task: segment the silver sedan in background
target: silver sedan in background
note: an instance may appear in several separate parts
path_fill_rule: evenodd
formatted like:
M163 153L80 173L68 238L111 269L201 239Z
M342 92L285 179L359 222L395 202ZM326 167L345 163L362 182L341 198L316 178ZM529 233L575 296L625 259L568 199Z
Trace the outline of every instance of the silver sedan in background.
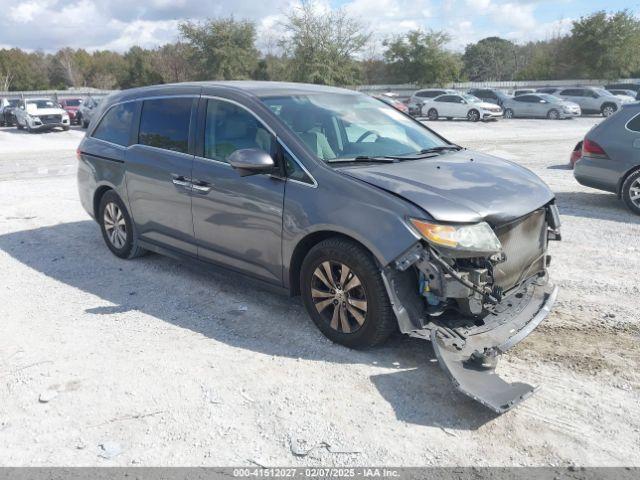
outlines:
M526 117L537 117L553 119L559 119L572 118L581 115L581 109L579 105L573 102L567 101L553 95L540 93L517 96L506 100L503 105L505 118Z

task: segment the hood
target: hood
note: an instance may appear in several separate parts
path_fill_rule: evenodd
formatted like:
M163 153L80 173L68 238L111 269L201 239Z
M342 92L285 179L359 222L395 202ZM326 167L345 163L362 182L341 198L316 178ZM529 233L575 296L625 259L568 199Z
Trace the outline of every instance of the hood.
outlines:
M491 109L501 108L500 107L500 106L494 103L484 102L481 102L477 103L469 104L479 108L492 110Z
M574 108L580 108L579 104L578 104L574 102L563 100L565 101L560 102L560 105L569 107Z
M378 164L340 168L342 173L388 191L409 201L426 211L436 221L468 223L486 221L495 226L517 219L550 202L555 196L545 183L528 169L508 161L474 151L463 150L423 160L409 160L398 163Z
M44 108L40 109L36 109L29 111L29 115L35 116L50 115L63 115L66 113L63 109L59 108Z

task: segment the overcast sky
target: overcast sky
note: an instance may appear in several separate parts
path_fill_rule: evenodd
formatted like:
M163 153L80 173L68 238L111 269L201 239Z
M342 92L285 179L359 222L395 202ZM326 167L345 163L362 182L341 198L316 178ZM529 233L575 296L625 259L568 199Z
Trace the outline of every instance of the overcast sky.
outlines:
M254 20L258 27L258 46L265 51L278 35L278 26L283 14L294 6L296 0L33 0L0 0L0 48L18 47L30 50L54 51L65 46L76 48L125 50L134 45L152 47L177 40L177 24L185 19L200 20L210 17L234 15L238 19ZM416 28L446 30L452 37L451 48L462 50L466 44L491 35L497 35L521 42L533 39L544 39L558 32L566 32L569 28L571 20L605 7L610 11L628 8L638 15L640 2L616 0L334 0L316 0L326 8L343 7L363 21L378 39Z

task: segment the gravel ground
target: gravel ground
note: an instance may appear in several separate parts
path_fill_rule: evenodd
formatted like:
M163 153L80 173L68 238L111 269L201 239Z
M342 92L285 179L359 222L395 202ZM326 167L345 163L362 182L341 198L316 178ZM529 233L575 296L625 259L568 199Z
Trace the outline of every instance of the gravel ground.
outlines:
M571 148L599 118L581 118L570 121L514 120L494 123L430 122L430 126L457 143L516 161L538 173L556 192L563 219L563 242L552 244L552 277L562 287L557 307L546 323L501 361L498 371L507 378L541 385L540 391L520 407L499 417L456 392L437 364L428 342L397 336L382 348L359 353L329 343L309 321L299 301L273 294L233 275L203 271L154 254L134 261L119 260L106 250L97 227L79 206L74 175L75 152L82 130L32 135L0 128L0 317L3 325L0 345L0 465L368 465L640 465L640 380L639 327L640 218L629 214L615 196L579 186L566 166Z

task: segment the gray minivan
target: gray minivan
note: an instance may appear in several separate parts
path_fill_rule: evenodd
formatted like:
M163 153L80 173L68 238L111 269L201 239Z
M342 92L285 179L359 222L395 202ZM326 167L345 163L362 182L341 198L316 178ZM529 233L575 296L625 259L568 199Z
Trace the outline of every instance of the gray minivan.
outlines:
M266 82L203 82L147 87L114 93L103 102L78 149L78 181L81 204L99 224L107 247L119 258L133 258L150 251L234 270L301 297L314 323L331 340L356 349L380 344L395 330L432 341L438 360L459 389L499 413L509 409L532 393L531 385L504 382L494 371L497 357L529 334L548 314L558 291L548 278L547 240L559 238L559 220L553 192L530 171L511 162L458 147L400 111L358 92L314 85Z

